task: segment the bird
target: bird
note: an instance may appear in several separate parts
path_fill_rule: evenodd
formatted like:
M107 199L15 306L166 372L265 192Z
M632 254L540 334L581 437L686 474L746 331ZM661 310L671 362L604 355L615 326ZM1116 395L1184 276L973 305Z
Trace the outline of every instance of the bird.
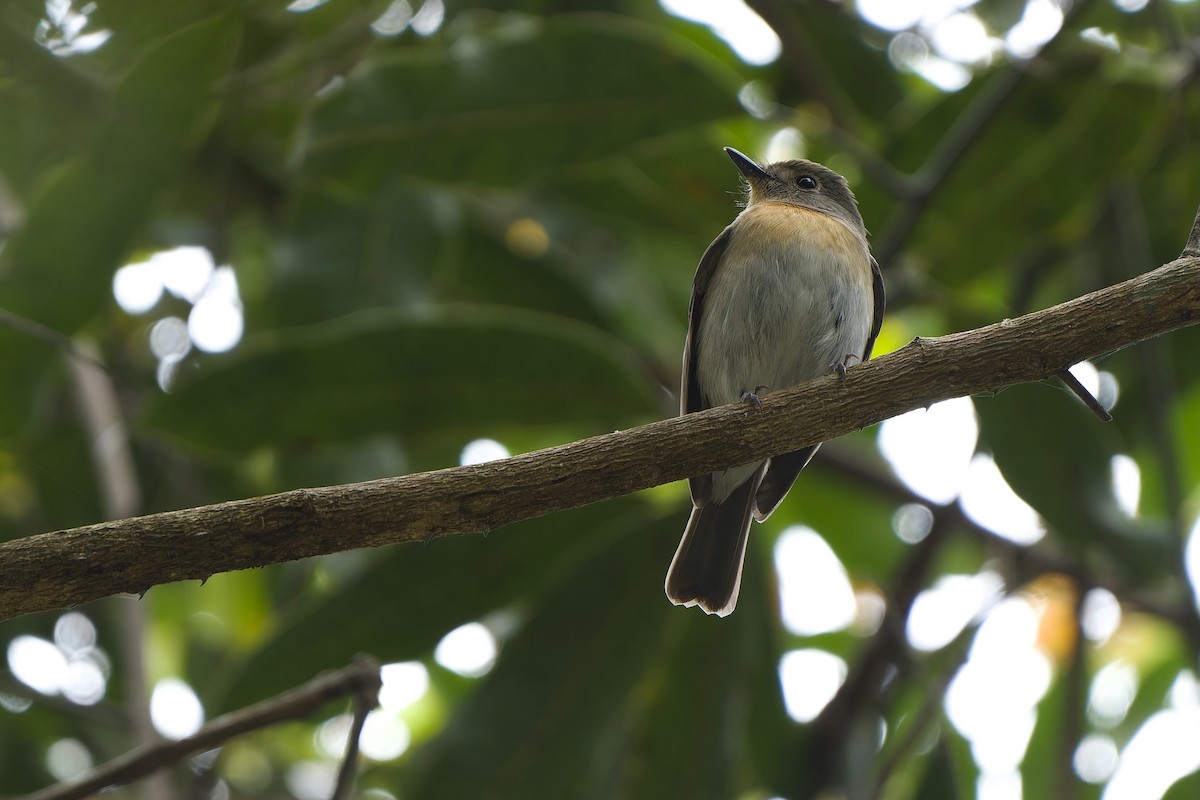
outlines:
M694 276L682 366L680 409L681 415L741 400L759 404L759 392L789 387L868 360L881 326L886 299L880 267L870 251L866 229L854 195L844 177L819 163L800 159L761 164L728 146L725 151L740 172L748 193L744 208L704 252ZM693 509L666 576L665 593L674 605L694 606L723 618L733 611L738 598L751 519L764 521L776 509L820 444L782 455L689 479Z

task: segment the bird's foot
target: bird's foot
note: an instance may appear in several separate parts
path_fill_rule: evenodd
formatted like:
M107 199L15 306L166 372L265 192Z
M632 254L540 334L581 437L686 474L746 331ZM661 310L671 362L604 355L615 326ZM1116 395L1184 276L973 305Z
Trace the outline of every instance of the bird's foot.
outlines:
M862 362L861 356L851 353L847 353L841 360L833 365L834 371L838 373L839 377L844 379L848 368L853 365Z
M770 387L759 385L752 390L742 393L741 400L752 405L758 410L762 410L762 402L759 393Z

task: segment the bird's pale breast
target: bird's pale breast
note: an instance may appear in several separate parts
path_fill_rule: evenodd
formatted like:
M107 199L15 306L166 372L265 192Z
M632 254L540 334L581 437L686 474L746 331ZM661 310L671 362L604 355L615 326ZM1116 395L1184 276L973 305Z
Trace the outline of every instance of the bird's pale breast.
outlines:
M761 201L745 209L734 223L730 241L706 294L696 350L698 376L706 407L731 402L760 387L778 390L828 373L849 356L863 356L873 317L872 274L866 240L837 218L791 204Z

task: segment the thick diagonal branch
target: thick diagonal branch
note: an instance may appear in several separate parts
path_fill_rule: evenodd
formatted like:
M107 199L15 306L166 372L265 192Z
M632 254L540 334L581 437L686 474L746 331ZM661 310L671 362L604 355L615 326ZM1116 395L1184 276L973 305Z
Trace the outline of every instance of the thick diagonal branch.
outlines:
M142 592L154 585L351 549L489 531L518 521L611 498L691 476L800 449L939 401L1045 379L1073 364L1200 321L1200 257L1185 257L1131 280L1022 317L935 339L918 339L899 350L849 370L844 378L834 375L764 397L760 409L746 404L733 404L495 462L340 486L306 489L48 533L0 544L0 619L76 604L119 592Z

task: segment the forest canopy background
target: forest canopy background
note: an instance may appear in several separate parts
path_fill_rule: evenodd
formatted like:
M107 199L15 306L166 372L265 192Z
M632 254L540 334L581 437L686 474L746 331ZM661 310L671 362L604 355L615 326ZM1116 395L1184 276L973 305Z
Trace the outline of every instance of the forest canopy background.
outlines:
M673 415L691 277L702 250L736 214L740 183L721 146L764 159L811 157L845 174L855 189L888 285L889 309L876 351L1009 318L1136 276L1177 257L1200 199L1200 3L1122 0L931 2L473 2L457 0L263 3L18 0L0 10L0 538L9 539L142 513L427 470L549 446ZM722 622L668 605L661 580L689 508L683 483L524 523L489 535L362 551L180 583L0 625L0 795L30 792L156 737L185 735L204 719L278 694L365 651L385 662L382 705L368 721L358 790L363 797L801 797L823 787L853 797L1186 797L1200 790L1197 575L1200 570L1200 334L1192 327L1083 366L1079 375L1116 418L1104 426L1058 384L1036 384L938 405L827 445L769 524L755 528L739 611ZM124 796L328 797L350 719L346 703L315 717L242 738Z

